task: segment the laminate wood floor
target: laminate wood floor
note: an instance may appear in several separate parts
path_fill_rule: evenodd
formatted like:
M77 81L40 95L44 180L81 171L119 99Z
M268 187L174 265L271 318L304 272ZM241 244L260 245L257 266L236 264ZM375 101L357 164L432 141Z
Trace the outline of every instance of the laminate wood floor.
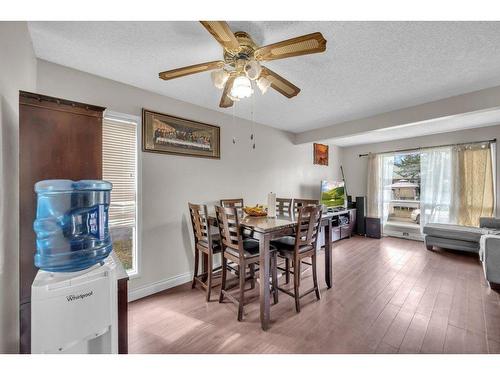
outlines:
M491 289L485 281L477 255L441 250L427 251L421 242L393 238L373 239L354 237L334 244L334 287L326 289L323 273L323 253L319 258L319 276L322 299L316 302L314 293L302 298L302 312L296 315L293 299L281 292L279 303L271 307L271 327L266 333L260 329L259 315L258 288L247 293L250 299L243 322L238 322L236 307L229 302L218 304L218 289L214 289L211 302L205 302L205 292L185 284L134 302L129 304L129 353L500 353L500 295ZM311 269L304 270L302 288L309 288L311 284Z

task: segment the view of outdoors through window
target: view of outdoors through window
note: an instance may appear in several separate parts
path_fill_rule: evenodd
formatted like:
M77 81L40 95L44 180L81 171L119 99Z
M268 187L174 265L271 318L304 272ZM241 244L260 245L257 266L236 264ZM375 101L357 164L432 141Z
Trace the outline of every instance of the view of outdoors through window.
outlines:
M117 255L122 263L122 264L126 270L130 270L134 268L133 259L134 235L134 228L130 227L116 227L110 229L113 242L113 250Z
M420 221L420 153L416 152L414 153L398 154L394 156L393 172L391 189L392 193L391 200L389 206L389 211L388 224L396 225L399 227L418 228Z

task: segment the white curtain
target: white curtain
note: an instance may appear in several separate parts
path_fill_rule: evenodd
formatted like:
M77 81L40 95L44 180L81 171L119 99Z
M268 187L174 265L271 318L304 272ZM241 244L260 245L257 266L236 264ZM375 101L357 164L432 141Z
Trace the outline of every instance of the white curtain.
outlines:
M392 154L368 154L368 173L367 188L367 216L372 217L381 218L382 224L386 223L389 215L390 203L392 196L392 188L394 157Z
M377 218L381 216L380 211L380 207L381 203L380 198L380 185L381 163L381 159L379 155L370 153L368 155L367 178L367 211L366 215L369 217L375 217Z
M456 223L457 210L458 204L457 185L458 167L456 153L452 147L441 147L437 148L429 149L421 152L421 165L420 224L422 229L425 224L430 222L437 223Z
M391 202L393 198L392 189L393 179L394 159L394 155L390 154L390 155L385 154L380 156L382 160L381 165L382 163L381 185L381 189L382 198L381 196L382 206L382 224L383 226L387 223L390 212Z

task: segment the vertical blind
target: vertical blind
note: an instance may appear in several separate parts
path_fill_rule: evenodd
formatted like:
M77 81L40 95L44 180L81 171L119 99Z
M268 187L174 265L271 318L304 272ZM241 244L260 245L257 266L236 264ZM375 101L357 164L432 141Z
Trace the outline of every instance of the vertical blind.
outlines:
M111 194L111 203L109 211L109 223L110 227L134 227L136 218L136 188L137 166L136 160L137 146L137 123L125 121L106 117L103 120L103 179L112 183L113 187Z

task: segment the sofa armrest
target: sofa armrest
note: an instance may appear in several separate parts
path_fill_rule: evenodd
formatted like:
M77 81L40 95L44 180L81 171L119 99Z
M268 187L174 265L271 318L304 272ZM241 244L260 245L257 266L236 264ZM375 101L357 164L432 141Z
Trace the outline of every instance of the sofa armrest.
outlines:
M500 220L499 218L489 217L481 217L480 220L480 227L483 228L500 229Z
M500 236L496 235L484 235L481 240L481 244L480 257L483 263L483 267L485 275L486 280L493 283L498 284L500 283Z

